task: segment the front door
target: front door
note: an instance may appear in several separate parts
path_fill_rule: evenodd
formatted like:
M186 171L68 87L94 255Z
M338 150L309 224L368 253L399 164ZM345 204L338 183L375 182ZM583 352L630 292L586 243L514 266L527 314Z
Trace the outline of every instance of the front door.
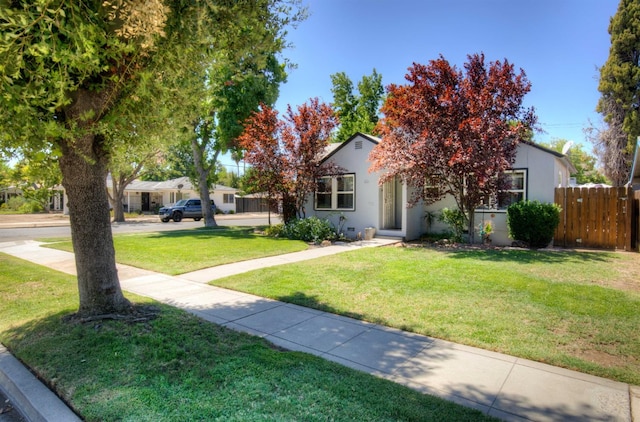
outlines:
M141 195L141 211L146 212L150 211L150 196L149 192L142 192Z
M395 190L396 188L395 178L384 183L382 187L382 229L396 229L396 217L395 212L396 208L395 199L396 194Z

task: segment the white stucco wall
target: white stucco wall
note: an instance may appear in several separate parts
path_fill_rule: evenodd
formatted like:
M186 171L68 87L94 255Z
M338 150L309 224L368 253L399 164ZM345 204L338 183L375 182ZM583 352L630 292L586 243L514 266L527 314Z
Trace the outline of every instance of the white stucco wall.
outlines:
M315 215L321 218L328 218L336 228L340 227L340 215L347 217L342 231L349 237L356 237L359 233L363 236L365 227L375 227L377 235L396 236L410 240L418 238L427 231L425 216L428 211L437 214L444 208L458 208L452 196L428 206L420 204L410 208L406 207L407 200L410 196L410 190L399 183L396 188L396 200L399 204L396 208L398 230L382 230L382 189L378 184L379 174L368 172L370 164L367 157L376 144L365 137L357 136L342 145L330 156L330 160L345 169L345 173L355 175L355 211L327 211L314 209L314 199L312 195L308 198L306 207L308 216ZM526 188L527 199L553 203L555 187L569 185L569 171L561 158L549 152L522 142L518 147L516 158L513 169L527 170ZM475 224L476 228L482 223L491 222L493 227L492 242L498 245L510 244L506 219L506 210L482 210L475 213ZM447 230L448 226L435 218L428 231L438 233ZM362 141L362 149L356 149L356 141Z
M424 231L424 209L421 203L411 208L407 208L407 199L410 193L405 185L395 182L395 227L383 229L382 200L383 188L378 184L380 173L369 173L370 164L369 155L377 143L364 136L357 135L346 142L335 150L328 160L343 168L346 174L353 174L355 178L355 209L335 211L318 210L314 208L314 198L311 194L306 203L307 216L315 215L320 218L327 218L338 230L340 226L340 216L346 217L346 221L342 225L342 231L348 238L365 237L365 228L374 227L377 235L403 238L409 240L419 238Z
M346 174L355 174L355 186L354 211L338 211L316 210L314 206L314 196L310 194L305 207L307 216L315 215L320 218L327 218L336 228L340 228L340 215L347 217L341 229L348 238L356 238L359 234L363 237L367 227L379 227L378 217L380 189L378 185L378 174L368 173L369 166L368 155L375 144L368 139L359 137L357 141L361 141L362 149L356 149L356 138L349 143L342 145L328 160L343 168Z
M211 195L211 199L213 199L216 205L216 208L224 213L236 212L235 199L235 194L237 190L225 187L219 189L215 189ZM229 194L234 197L231 203L224 203L224 194Z
M519 143L513 169L527 171L526 191L528 200L536 200L546 203L554 203L554 191L556 187L565 187L569 185L569 170L559 157L536 147L525 143ZM506 210L478 210L475 214L476 240L479 241L478 226L491 221L493 229L491 236L492 244L499 245L509 245L513 241L508 235L507 219ZM455 201L451 196L435 204L425 207L425 212L433 212L437 214L444 208L457 208ZM430 231L436 233L449 229L446 224L435 220Z

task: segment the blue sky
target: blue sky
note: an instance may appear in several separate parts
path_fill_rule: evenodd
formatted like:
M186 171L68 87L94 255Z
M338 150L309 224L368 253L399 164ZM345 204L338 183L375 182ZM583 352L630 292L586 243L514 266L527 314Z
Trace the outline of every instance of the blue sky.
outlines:
M441 55L461 69L469 54L484 52L487 62L506 59L526 72L533 88L525 98L525 105L535 107L541 127L546 133L534 135L536 141L545 142L558 138L583 143L586 151L591 151L592 146L586 142L583 130L591 122L598 124L601 120L595 109L599 97L598 86L599 68L607 60L610 43L608 24L617 9L619 0L303 0L312 15L289 33L288 40L294 45L284 53L298 67L289 71L288 82L282 86L277 108L282 114L288 105L297 106L315 96L330 104L332 100L330 74L345 71L355 84L375 68L382 76L385 87L391 83L404 84L407 69L414 62L425 64Z

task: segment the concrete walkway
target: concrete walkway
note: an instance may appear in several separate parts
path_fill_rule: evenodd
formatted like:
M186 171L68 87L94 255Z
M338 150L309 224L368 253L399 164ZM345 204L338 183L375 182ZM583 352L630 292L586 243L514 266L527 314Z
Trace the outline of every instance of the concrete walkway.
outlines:
M119 266L120 281L123 289L184 309L208 321L262 337L279 346L292 350L303 351L410 387L481 411L504 420L565 421L640 421L640 389L626 384L505 355L431 338L302 307L207 285L209 280L258 268L309 259L364 247L380 246L391 242L381 239L371 241L319 248L283 256L216 267L174 277L125 266ZM33 262L72 274L76 273L73 254L40 247L36 241L0 243L0 251ZM5 356L0 352L0 387L10 384L4 371ZM43 420L68 420L45 414ZM19 409L21 404L10 396Z

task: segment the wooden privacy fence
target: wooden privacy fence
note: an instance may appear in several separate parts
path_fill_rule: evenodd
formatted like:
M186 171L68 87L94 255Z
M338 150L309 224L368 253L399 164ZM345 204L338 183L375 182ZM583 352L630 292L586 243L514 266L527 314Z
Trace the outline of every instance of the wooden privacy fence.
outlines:
M637 251L638 225L638 204L640 197L640 192L634 193L631 187L589 188L555 188L555 201L562 209L559 224L554 237L554 245L565 247L583 247L592 248L615 249L630 251Z
M236 205L236 213L260 213L269 211L269 202L267 198L253 197L235 197ZM278 212L272 207L271 212Z

